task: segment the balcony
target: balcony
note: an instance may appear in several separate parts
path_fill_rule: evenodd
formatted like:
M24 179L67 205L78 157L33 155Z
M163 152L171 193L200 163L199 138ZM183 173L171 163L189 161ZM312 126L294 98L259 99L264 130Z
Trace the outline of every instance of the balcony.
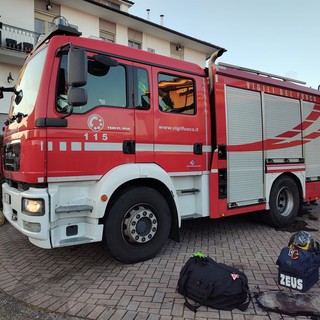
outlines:
M0 63L12 64L15 65L22 66L25 59L28 53L32 50L38 39L40 34L32 31L5 24L0 23Z

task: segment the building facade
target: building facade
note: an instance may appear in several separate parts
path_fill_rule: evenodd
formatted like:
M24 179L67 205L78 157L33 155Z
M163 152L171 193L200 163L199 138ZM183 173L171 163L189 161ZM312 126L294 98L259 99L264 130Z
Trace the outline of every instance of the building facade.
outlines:
M1 3L0 22L0 86L7 87L14 86L21 67L28 54L33 48L41 35L49 31L54 23L54 18L61 15L68 20L69 24L76 27L84 37L94 38L134 47L140 49L196 63L204 67L209 56L220 47L214 45L164 27L160 19L159 24L130 14L130 9L135 3L125 0L42 0L12 0ZM10 102L10 95L6 94L0 101L0 123L2 124L6 119Z

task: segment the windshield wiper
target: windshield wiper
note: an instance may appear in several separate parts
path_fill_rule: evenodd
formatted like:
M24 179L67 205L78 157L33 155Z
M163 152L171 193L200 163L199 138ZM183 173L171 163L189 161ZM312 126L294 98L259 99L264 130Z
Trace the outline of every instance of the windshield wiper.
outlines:
M18 123L20 123L23 118L28 116L28 114L24 114L20 112L18 112L18 113L14 115L9 119L6 120L4 124L6 125L6 126L10 124L16 120L17 120Z
M12 116L11 120L15 121L13 120L20 120L18 119L22 120L21 119L28 116L27 114L24 114L20 112L18 112L18 113Z

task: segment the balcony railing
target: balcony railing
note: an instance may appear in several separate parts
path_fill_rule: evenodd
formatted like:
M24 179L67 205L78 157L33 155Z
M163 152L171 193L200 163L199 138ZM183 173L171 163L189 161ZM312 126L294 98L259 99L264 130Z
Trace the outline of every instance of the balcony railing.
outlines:
M0 46L5 49L19 51L29 53L37 42L40 34L32 31L5 24L0 23Z

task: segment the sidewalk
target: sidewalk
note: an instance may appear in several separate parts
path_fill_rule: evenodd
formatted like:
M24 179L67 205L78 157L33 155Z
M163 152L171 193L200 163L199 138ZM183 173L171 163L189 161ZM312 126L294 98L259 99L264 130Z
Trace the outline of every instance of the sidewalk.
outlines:
M254 299L247 310L243 312L236 309L232 311L221 311L201 307L196 314L183 306L184 298L175 291L180 271L183 265L194 252L201 251L216 260L237 267L247 274L252 294L262 291L273 290L289 290L277 285L278 270L275 262L282 247L286 246L292 233L285 231L279 231L254 221L247 215L214 220L206 219L191 220L183 222L180 243L170 241L154 259L132 265L124 265L112 259L105 251L101 243L50 250L40 249L29 243L28 239L17 231L7 222L0 229L0 289L13 298L23 302L22 307L31 306L51 312L57 312L64 315L88 319L161 320L195 319L199 320L212 319L256 320L269 319L294 319L291 317L264 311L259 307ZM320 206L309 206L311 214L319 220L310 220L310 214L304 214L300 221L306 223L308 228L319 228ZM307 292L320 294L319 282ZM43 314L36 319L65 319L52 314L47 318ZM27 316L19 318L5 318L0 307L0 319L28 319ZM315 240L320 240L320 231L311 231ZM0 294L1 304L7 304L6 294ZM307 319L305 316L295 319Z

